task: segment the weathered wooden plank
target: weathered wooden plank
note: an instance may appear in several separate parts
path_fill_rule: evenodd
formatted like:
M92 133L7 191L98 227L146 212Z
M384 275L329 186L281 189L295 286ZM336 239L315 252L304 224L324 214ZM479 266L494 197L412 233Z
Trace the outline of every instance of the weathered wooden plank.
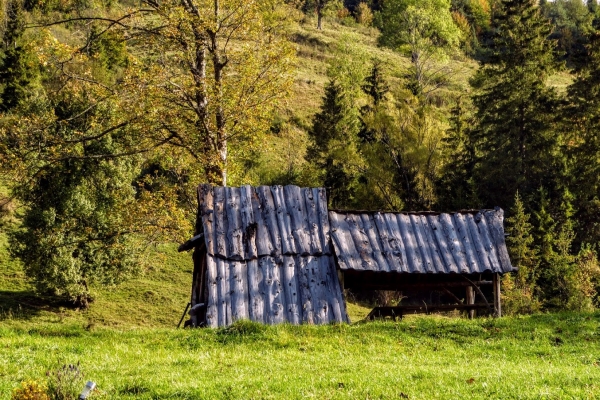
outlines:
M487 256L490 263L492 267L492 272L501 272L501 264L497 250L493 242L488 224L486 219L484 215L480 212L475 217L475 221L478 225L478 227Z
M259 266L258 260L254 259L247 262L248 272L249 305L249 316L252 321L262 323L266 323L265 316L265 299L264 276L262 265Z
M258 193L259 187L253 190L251 199L252 203L252 210L256 226L256 243L257 257L259 257L273 254L275 251L275 247L271 239L271 235L268 229L265 219L265 213L262 207L261 199Z
M228 256L227 249L228 251L227 234L227 222L225 206L225 188L221 187L213 187L214 199L214 206L215 238L215 254L225 258Z
M424 268L420 250L419 250L413 230L412 222L407 214L398 214L397 217L398 224L402 239L404 243L404 247L407 255L408 272L424 272Z
M373 250L370 244L369 238L365 232L360 215L350 214L346 214L345 219L349 228L350 236L354 244L359 261L360 260L362 269L376 271L378 270L378 266L373 257Z
M243 260L245 256L244 250L243 235L241 227L241 202L240 189L235 187L225 187L225 199L227 223L227 241L228 247L227 254L229 260Z
M311 254L310 235L308 225L308 216L306 211L304 198L299 187L292 185L288 185L283 188L284 199L287 211L290 217L292 236L295 242L296 254L306 255Z
M346 268L358 270L362 270L363 269L361 260L355 247L354 242L349 231L350 229L344 215L334 212L330 212L331 229L331 233L333 240L340 252L336 251L339 261L341 259L340 268Z
M227 262L220 258L214 257L217 265L217 296L218 326L221 327L229 325L231 321L226 317L231 315L231 305L229 284L228 275L228 267Z
M286 305L286 320L296 326L302 322L301 313L301 304L298 284L298 280L295 256L283 256L282 273L282 282L285 295Z
M448 273L453 272L459 272L447 242L447 238L444 234L442 226L439 215L427 215L426 217L430 225L437 244L436 249L438 250L442 260L443 260L443 265L437 270L440 272L444 272Z
M248 300L247 273L248 273L246 261L229 261L229 267L231 272L230 279L230 284L232 300L232 322L242 319L249 319Z
M213 255L215 254L215 248L214 244L215 240L215 233L213 228L214 222L214 212L213 208L214 204L213 199L213 189L211 185L206 184L198 186L198 193L199 213L201 217L205 237L205 241L207 248L207 253ZM199 230L197 226L195 230Z
M435 227L429 224L429 219L424 215L419 215L425 236L425 239L427 243L427 246L430 252L433 264L433 268L434 272L440 273L444 273L446 272L444 264L434 231Z
M329 256L323 256L319 257L322 273L325 279L324 291L327 296L327 300L329 304L328 318L330 322L345 322L345 311L341 305L343 298L341 295L340 286L338 281L333 258Z
M321 252L324 254L331 254L330 243L330 227L329 223L327 201L326 192L324 188L319 188L317 189L313 189L313 194L317 200L317 208L319 212L319 225L321 233L321 243L323 251Z
M285 197L282 186L277 185L271 187L278 225L279 227L282 254L287 255L292 254L296 254L295 244L292 232L291 219L287 209L287 206L285 202Z
M458 235L454 225L452 216L449 214L440 214L440 221L444 235L446 238L446 242L454 260L454 265L457 267L452 267L452 272L463 273L469 272L467 264L465 251L461 241L458 239Z
M321 293L323 298L327 304L326 317L328 323L336 320L334 312L332 307L335 302L334 296L335 292L331 290L333 285L329 282L334 280L331 275L335 273L337 275L336 271L329 265L329 256L318 256L320 279L321 277L320 287Z
M385 213L384 216L385 224L388 228L390 241L390 247L392 248L394 265L393 263L394 270L400 272L410 272L408 261L408 257L405 239L402 235L402 232L400 228L400 222L397 215L390 213Z
M361 227L370 243L372 251L373 257L376 263L375 269L379 271L390 271L390 270L386 256L391 257L393 263L393 253L385 254L377 234L378 230L373 216L365 213L360 216L362 224Z
M308 220L310 240L310 255L318 255L322 254L323 250L321 235L321 232L319 228L320 224L318 208L318 192L314 189L307 188L303 190L306 211Z
M380 245L386 263L380 265L380 270L385 272L390 271L401 271L401 265L398 264L394 250L390 243L395 239L391 236L384 214L377 212L373 214L373 222L377 228L378 242Z
M273 257L264 257L259 261L264 263L265 278L266 300L266 316L269 324L277 324L285 321L285 302L282 285L281 286L280 267Z
M219 324L218 299L219 301L218 282L218 275L216 262L214 257L210 255L207 255L207 282L208 298L207 307L206 322L208 327L217 328Z
M325 324L329 322L328 316L329 310L329 305L323 291L323 284L320 269L319 257L307 256L307 262L306 266L308 271L308 279L309 289L311 293L312 301L314 312L314 320L315 324Z
M333 288L335 291L335 295L339 304L342 320L340 321L350 323L350 320L347 311L346 307L344 290L343 279L343 273L339 274L338 273L333 255L328 256L329 263L334 272L333 275ZM340 280L340 275L341 277L342 280Z
M467 263L467 271L460 271L470 273L481 272L478 260L470 234L467 226L466 219L465 215L458 213L454 213L453 218L454 222L457 229L457 234L459 239L461 243L464 247Z
M281 236L280 229L278 225L273 195L269 186L261 186L256 188L259 199L261 211L262 211L263 220L265 221L266 233L270 237L270 241L272 245L272 252L265 254L276 256L280 254L282 250L281 245ZM258 254L262 256L264 254Z
M314 324L315 320L314 314L312 294L310 290L308 265L308 257L296 256L296 264L298 268L297 272L299 276L299 287L302 316L302 323Z
M465 217L473 245L476 255L479 261L480 272L488 271L492 272L493 268L489 261L482 239L477 223L475 221L473 214L466 214Z
M258 223L255 221L252 198L253 200L253 190L251 186L245 185L240 188L240 201L241 227L243 234L242 239L244 246L245 259L254 259L258 257L256 242Z
M501 208L497 208L493 211L486 211L484 214L491 232L494 243L498 253L498 257L501 264L502 272L509 272L513 270L507 249L505 240L503 223L504 217L504 213Z
M409 216L413 229L414 237L423 262L422 268L423 268L422 272L432 273L436 272L434 267L432 258L431 254L429 250L429 246L427 242L423 224L419 215L411 214Z

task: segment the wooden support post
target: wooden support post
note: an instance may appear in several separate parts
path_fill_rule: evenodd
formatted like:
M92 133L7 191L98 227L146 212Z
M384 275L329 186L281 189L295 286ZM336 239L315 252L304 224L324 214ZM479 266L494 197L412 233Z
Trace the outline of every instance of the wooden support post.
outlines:
M500 285L501 278L499 273L494 273L493 278L493 289L495 317L500 317L502 316L501 307L501 283Z
M467 305L471 305L475 303L475 291L473 287L474 286L469 286L467 287L466 288L466 303ZM475 310L468 310L467 313L469 319L473 319L475 315Z
M337 271L339 283L342 294L344 293L344 276L343 272L339 269Z

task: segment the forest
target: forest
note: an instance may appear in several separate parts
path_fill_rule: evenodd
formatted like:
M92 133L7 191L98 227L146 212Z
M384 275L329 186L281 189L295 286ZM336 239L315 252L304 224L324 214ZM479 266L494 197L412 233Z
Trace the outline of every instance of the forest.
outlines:
M149 261L149 247L158 243L186 241L194 232L197 185L294 185L327 188L330 208L410 211L503 208L510 255L518 274L504 277L504 302L509 313L529 313L541 310L589 310L597 307L600 273L597 254L600 235L600 14L596 0L540 0L375 0L367 2L330 0L161 0L2 0L0 14L0 227L8 236L9 255L22 263L24 272L39 293L61 296L84 308L94 299L94 287L118 284L140 273ZM328 42L321 34L333 23L345 31Z

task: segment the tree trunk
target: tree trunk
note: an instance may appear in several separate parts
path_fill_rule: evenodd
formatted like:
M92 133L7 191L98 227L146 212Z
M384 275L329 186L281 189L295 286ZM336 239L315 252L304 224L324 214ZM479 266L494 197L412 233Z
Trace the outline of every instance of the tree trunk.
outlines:
M322 30L322 26L323 10L324 7L323 0L321 0L317 2L317 28L318 30Z

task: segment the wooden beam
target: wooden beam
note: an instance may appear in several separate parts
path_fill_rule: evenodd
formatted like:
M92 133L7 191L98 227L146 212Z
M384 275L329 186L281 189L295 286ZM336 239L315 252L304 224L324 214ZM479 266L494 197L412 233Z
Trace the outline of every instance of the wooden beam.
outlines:
M364 281L365 282L359 282L353 277L346 277L344 284L345 287L350 289L369 290L396 290L398 291L415 289L416 290L442 290L445 288L462 288L472 286L472 283L467 281L430 283L381 283L381 284ZM471 281L477 286L492 286L494 282L490 281Z
M466 303L467 305L471 305L475 303L475 291L473 287L474 286L467 286L466 289ZM475 315L475 310L470 308L467 312L468 316L469 319L473 319Z
M493 285L494 303L495 317L500 317L502 316L501 305L501 278L499 273L495 273L493 276Z

